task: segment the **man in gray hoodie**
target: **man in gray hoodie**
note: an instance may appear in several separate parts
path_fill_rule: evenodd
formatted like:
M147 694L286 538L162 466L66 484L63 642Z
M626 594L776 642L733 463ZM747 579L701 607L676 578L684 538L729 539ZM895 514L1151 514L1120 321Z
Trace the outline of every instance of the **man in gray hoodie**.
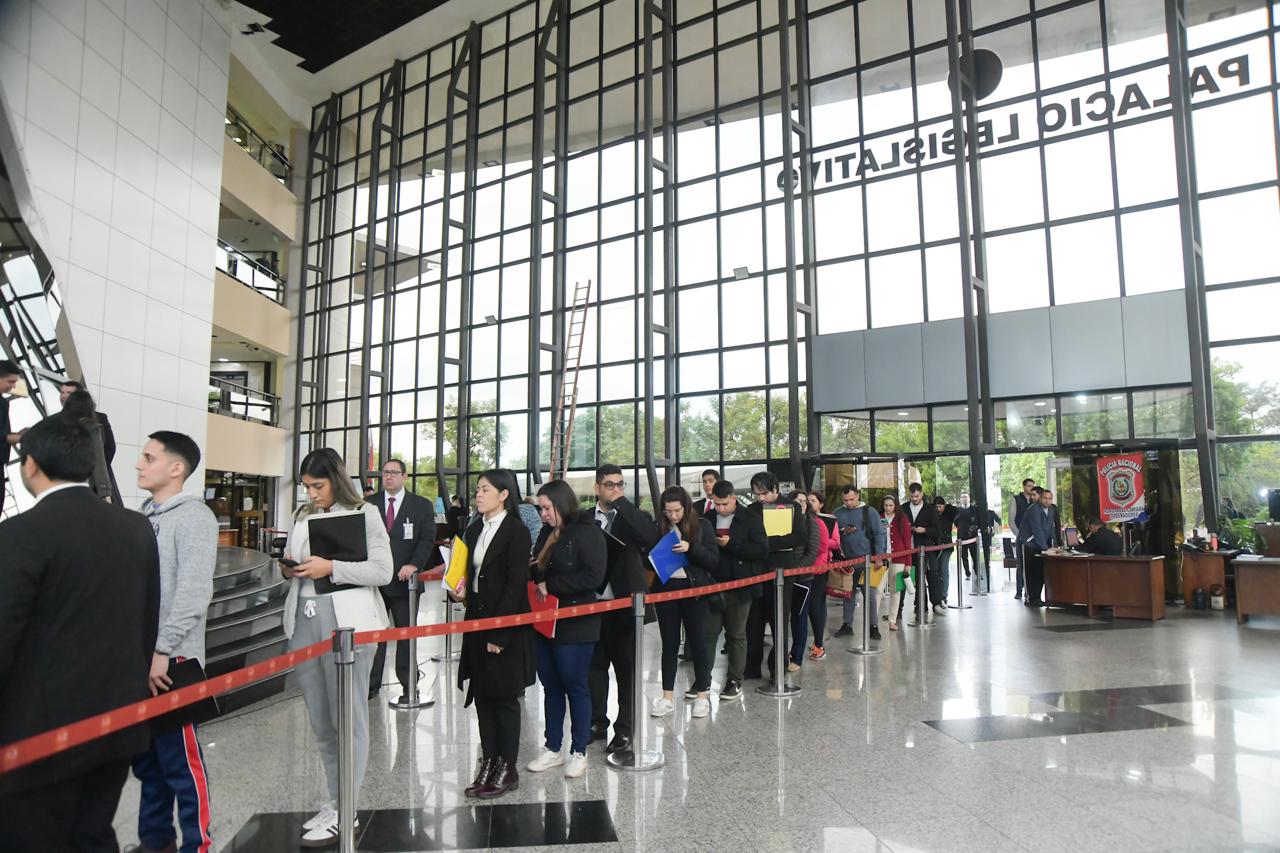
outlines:
M188 435L169 431L151 433L135 467L139 487L151 494L141 508L156 534L160 560L160 591L159 629L149 677L152 694L157 695L173 686L168 673L171 663L194 659L204 664L206 616L212 596L218 532L217 520L200 496L184 492L183 485L200 464L200 449ZM176 729L153 735L151 750L135 757L132 770L140 782L139 833L140 852L179 850L173 816L175 799L182 833L182 852L211 850L209 782L193 722Z

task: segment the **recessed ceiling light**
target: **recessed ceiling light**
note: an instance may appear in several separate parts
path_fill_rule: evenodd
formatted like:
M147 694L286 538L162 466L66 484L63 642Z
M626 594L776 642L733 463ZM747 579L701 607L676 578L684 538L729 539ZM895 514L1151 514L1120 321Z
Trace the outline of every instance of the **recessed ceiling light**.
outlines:
M1110 397L1111 400L1123 400L1125 395L1121 394L1115 394Z
M229 362L229 358L225 357L219 357L218 360L220 362Z
M897 415L901 417L905 417L909 416L910 413L906 411L899 411L898 410Z
M1085 395L1076 395L1075 398L1078 402L1084 403L1088 401L1088 397Z
M1048 404L1044 401L1036 401L1033 406L1039 407L1043 407L1047 405Z

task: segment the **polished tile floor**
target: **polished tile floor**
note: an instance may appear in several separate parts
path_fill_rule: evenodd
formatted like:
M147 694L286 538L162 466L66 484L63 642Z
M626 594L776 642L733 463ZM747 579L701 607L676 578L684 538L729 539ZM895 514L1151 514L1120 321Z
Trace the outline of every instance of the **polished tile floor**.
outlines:
M846 641L829 639L827 660L807 663L796 679L804 692L785 702L757 695L749 682L743 702L713 706L710 718L693 720L685 703L666 719L644 721L667 763L659 770L634 775L607 768L598 744L591 748L588 773L580 780L522 772L520 790L490 806L479 807L460 795L473 770L478 742L473 712L464 708L449 665L423 663L436 706L410 713L389 711L381 700L372 715L371 756L362 798L361 850L536 849L569 844L574 851L885 851L1280 850L1280 620L1259 618L1240 629L1230 614L1176 609L1160 624L1090 621L1082 611L1028 610L1005 592L968 600L974 607L938 618L936 628L885 631L879 657L845 654ZM202 729L211 780L216 850L293 850L299 825L325 796L302 700L293 691ZM524 759L540 744L541 694L536 686L525 695ZM137 787L127 786L117 821L123 844L135 840ZM656 625L647 630L646 682L650 697L658 693ZM440 647L434 639L418 650L424 662ZM424 606L424 620L439 620L440 605ZM677 683L678 697L691 674L685 666ZM839 625L839 609L833 602L829 632ZM723 675L722 655L713 678L718 686Z

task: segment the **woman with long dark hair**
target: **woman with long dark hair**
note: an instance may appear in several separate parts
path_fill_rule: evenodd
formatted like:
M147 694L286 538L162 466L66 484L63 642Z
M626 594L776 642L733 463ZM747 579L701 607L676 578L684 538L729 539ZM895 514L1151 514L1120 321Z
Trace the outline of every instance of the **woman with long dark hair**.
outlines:
M815 661L825 659L824 639L827 617L827 572L813 574L809 581L809 597L801 599L804 608L796 615L801 624L792 628L797 643L793 648L793 657L804 652L807 631L803 621L807 618L814 633L814 643L809 652L809 659ZM825 566L830 561L832 554L840 550L839 536L835 517L824 513L824 497L816 491L810 491L801 497L805 502L806 514L818 524L820 541L815 567Z
M704 637L709 605L707 597L695 597L657 603L656 608L662 644L661 662L662 696L652 702L650 714L656 717L666 716L674 711L673 699L682 624L685 637L690 639L685 646L693 658L695 678L686 698L695 698L690 716L697 718L708 716L710 708L708 696L711 674L708 644L692 640ZM654 592L671 592L712 584L712 571L718 567L719 551L712 522L697 512L687 491L682 486L671 486L661 494L662 515L659 520L660 534L665 536L674 530L679 540L671 547L674 552L685 554L689 565L674 572L665 584L656 579Z
M914 547L910 521L907 513L901 510L898 499L892 495L886 495L882 501L882 514L888 552L893 553L903 551L911 551ZM897 577L911 568L911 554L893 556L890 561L890 570L885 581L890 592L890 605L887 611L890 631L897 631L897 621L901 618L904 600L897 588ZM908 586L915 587L907 574Z
M543 750L526 766L530 772L541 772L563 764L565 778L578 778L585 773L592 709L588 678L591 662L600 631L600 616L588 615L557 622L552 639L538 634L535 639L538 680L542 683L544 696L545 737ZM539 596L555 595L561 608L593 602L606 577L607 550L603 531L594 523L581 521L576 493L564 480L552 480L538 490L538 503L543 525L531 562ZM571 741L567 762L562 752L566 706L570 715Z
M78 389L69 394L64 404L61 414L83 424L91 434L94 459L94 469L88 484L90 488L99 499L119 505L120 501L119 493L114 486L105 450L104 435L102 427L96 415L96 405L88 390Z
M295 512L281 571L291 582L285 605L283 627L291 651L329 640L339 627L365 631L391 627L379 588L392 580L395 571L386 526L376 507L364 501L338 452L324 447L305 455L298 475L309 500ZM301 662L295 669L322 760L331 799L303 827L302 846L330 846L338 840L338 767L337 672L333 657L326 656ZM338 513L363 515L367 554L364 561L331 560L311 553L308 521L314 516ZM357 801L368 757L368 686L376 645L357 645L353 669L355 703L354 788ZM318 587L315 581L328 581Z
M520 698L534 679L532 629L525 625L464 633L457 677L458 688L467 690L464 707L474 702L479 726L482 756L473 781L464 794L485 799L496 798L518 787L518 751L521 728ZM469 552L464 598L468 620L528 613L529 533L518 513L518 488L514 476L507 470L487 470L478 476L475 495L476 517L461 534Z

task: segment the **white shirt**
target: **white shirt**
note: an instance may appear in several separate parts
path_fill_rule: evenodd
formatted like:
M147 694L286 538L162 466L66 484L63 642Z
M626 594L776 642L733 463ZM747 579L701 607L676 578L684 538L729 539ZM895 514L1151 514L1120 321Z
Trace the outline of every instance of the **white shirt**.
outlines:
M607 531L610 524L608 512L602 509L597 502L595 513L595 521L600 528ZM612 599L615 597L611 588L611 584L607 582L603 591L597 596L598 600ZM616 510L614 517L616 520Z
M48 496L56 492L66 490L72 488L88 488L88 483L63 483L49 488L36 497L32 505L33 507Z
M908 504L910 514L911 514L912 521L915 521L924 505L923 502L918 505L911 503Z
M393 520L398 517L401 511L403 502L404 491L403 487L400 491L393 493L389 491L385 491L385 496L388 502L394 501L392 507L394 511L393 516ZM384 510L384 519L386 514Z
M478 592L481 568L485 554L500 525L507 515L507 511L504 509L493 517L485 519L473 553L473 565L476 570L473 580L472 590Z

